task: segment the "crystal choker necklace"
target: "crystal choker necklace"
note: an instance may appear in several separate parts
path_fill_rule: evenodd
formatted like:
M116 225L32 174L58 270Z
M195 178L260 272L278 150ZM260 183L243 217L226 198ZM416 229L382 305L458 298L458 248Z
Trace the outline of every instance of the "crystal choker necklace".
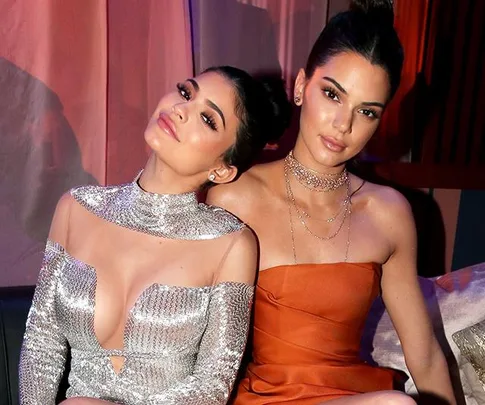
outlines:
M288 170L296 179L299 183L308 189L318 192L327 192L336 190L346 184L348 180L348 173L345 168L341 173L331 174L323 174L308 168L303 165L293 157L293 151L290 152L285 159L284 163Z

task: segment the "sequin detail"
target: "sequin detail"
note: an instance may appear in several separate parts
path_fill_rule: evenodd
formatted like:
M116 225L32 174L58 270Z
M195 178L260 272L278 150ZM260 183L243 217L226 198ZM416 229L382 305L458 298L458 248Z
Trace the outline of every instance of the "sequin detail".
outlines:
M455 343L459 348L461 353L472 365L481 383L485 385L485 320L476 324L454 333L452 337Z
M131 310L126 326L123 350L105 350L99 344L94 332L94 297L96 285L95 273L89 271L89 266L72 257L58 244L48 241L44 262L28 319L20 363L20 403L24 405L54 405L60 378L64 370L68 344L72 355L67 397L82 396L102 399L128 405L173 404L225 404L228 399L246 343L254 287L243 283L226 282L204 287L181 287L154 284L143 292ZM114 371L110 359L114 354L125 358L122 370L118 374Z
M96 215L106 220L127 228L152 235L171 239L196 240L213 239L242 229L244 224L231 214L221 208L198 203L196 193L174 194L156 194L143 191L136 180L131 183L119 186L83 186L71 190L71 195L85 208Z
M57 283L62 265L62 256L57 246L47 242L42 266L39 275L38 282L35 292L32 305L27 318L26 329L20 356L19 379L19 386L20 404L45 405L54 404L59 383L62 376L66 360L67 348L67 342L57 321L55 311Z

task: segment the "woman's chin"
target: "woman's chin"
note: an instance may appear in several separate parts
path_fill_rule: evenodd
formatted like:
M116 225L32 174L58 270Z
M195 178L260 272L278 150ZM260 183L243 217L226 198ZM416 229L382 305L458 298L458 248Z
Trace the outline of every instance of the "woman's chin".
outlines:
M346 157L344 153L337 153L326 150L321 150L319 151L315 151L312 154L314 159L319 165L323 167L332 168L340 166L346 162Z
M146 129L144 133L144 139L147 146L149 150L156 153L160 148L161 147L159 138L158 137L156 133L153 133L156 131L152 131L148 128Z

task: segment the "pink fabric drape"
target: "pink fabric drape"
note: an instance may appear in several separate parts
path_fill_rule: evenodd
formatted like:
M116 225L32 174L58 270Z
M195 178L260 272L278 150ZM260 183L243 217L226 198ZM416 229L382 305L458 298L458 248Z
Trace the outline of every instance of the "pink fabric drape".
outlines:
M106 158L107 174L107 183L112 184L129 181L143 165L148 155L143 138L143 133L147 122L162 95L174 88L176 83L193 75L193 70L190 31L190 16L188 0L160 0L122 1L110 0L108 11L108 79L107 154Z
M80 184L93 183L105 184L130 180L143 165L147 155L143 139L143 129L160 96L180 80L192 75L192 68L188 0L149 0L127 1L105 0L3 0L0 5L0 286L34 284L40 267L45 240L57 200L69 188Z

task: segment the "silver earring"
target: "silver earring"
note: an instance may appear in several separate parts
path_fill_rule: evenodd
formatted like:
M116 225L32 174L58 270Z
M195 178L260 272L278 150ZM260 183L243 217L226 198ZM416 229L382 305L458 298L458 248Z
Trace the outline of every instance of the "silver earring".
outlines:
M298 104L296 105L300 104L301 100L300 96L295 96L294 99L295 104Z
M214 181L216 177L215 174L211 173L208 177L209 181L213 182Z

